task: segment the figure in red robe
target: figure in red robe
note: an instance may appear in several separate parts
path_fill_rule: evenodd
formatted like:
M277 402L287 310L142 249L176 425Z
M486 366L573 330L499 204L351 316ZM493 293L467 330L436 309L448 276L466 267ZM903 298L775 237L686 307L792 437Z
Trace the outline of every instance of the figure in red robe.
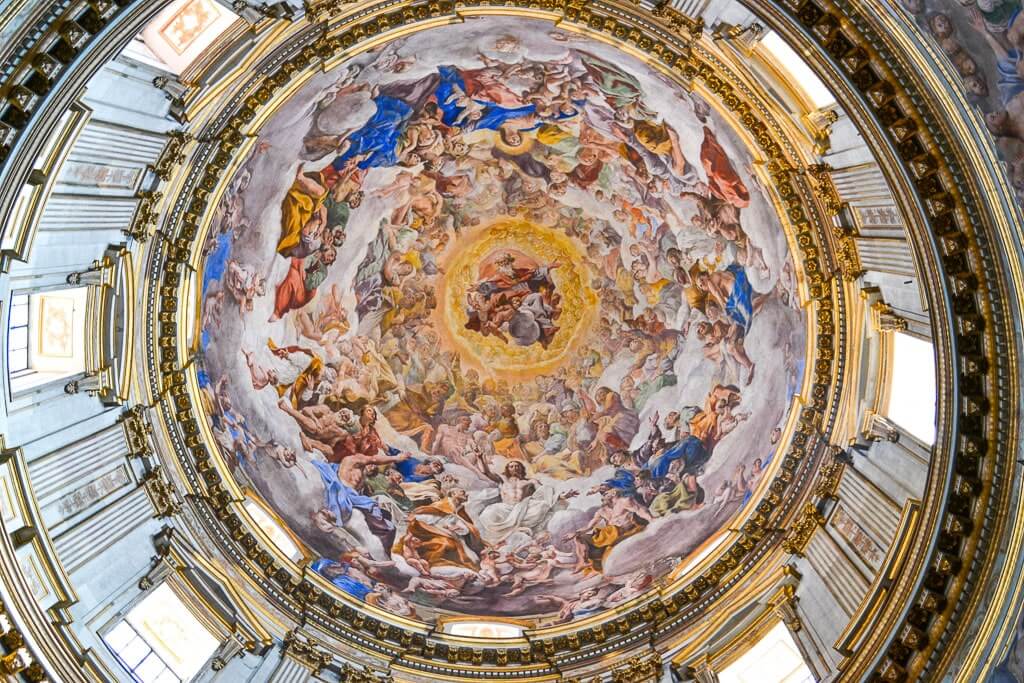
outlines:
M328 267L333 264L336 257L336 251L332 245L324 245L321 249L304 258L292 257L289 271L276 287L274 312L268 322L274 322L281 319L290 311L300 309L312 301L320 284L326 279Z
M750 201L750 195L745 185L735 170L726 153L717 140L713 132L706 125L704 129L704 138L701 146L700 155L702 163L708 177L708 184L712 195L738 208L744 208L748 206Z

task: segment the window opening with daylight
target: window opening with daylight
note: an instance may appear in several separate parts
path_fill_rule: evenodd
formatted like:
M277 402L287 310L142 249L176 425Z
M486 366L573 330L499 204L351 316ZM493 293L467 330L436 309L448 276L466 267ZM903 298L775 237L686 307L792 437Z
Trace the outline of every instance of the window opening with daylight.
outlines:
M8 368L12 377L27 372L29 368L29 323L30 303L28 294L17 294L11 297L8 333Z
M787 627L780 621L769 632L735 661L716 675L720 683L814 683L814 676L806 665Z
M892 381L888 406L888 418L921 441L929 445L934 443L936 428L936 372L933 347L931 343L906 334L896 332L894 336L894 348L892 362Z
M85 286L28 293L14 294L11 298L8 318L7 341L8 372L12 394L18 394L49 382L62 380L85 371L85 341L86 313L88 290Z
M218 647L218 641L188 609L167 584L161 584L129 611L127 615L102 637L105 643L134 681L141 683L176 683L191 680L211 657Z

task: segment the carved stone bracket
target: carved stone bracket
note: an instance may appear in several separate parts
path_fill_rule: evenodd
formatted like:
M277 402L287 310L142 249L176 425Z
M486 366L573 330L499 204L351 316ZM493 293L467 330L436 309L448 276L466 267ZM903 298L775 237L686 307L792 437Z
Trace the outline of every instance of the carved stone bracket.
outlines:
M343 666L340 678L341 683L390 683L394 679L390 674L382 675L378 675L367 670L362 669L358 669L346 664Z
M827 213L832 216L838 216L843 207L843 203L831 176L833 169L829 164L821 163L808 165L805 169L806 173L813 179L812 186L815 195L822 203Z
M354 4L357 0L304 0L303 4L305 13L310 22L317 23L329 20L347 6Z
M332 661L332 657L323 645L313 639L303 635L297 630L287 632L283 641L283 654L287 657L294 660L311 671L313 675L318 674Z
M782 547L787 553L801 557L815 530L826 522L825 518L813 503L806 503L801 513L791 526L789 532L782 543Z
M151 455L153 451L149 440L153 432L152 427L145 418L146 406L136 405L124 412L120 419L125 436L129 457L145 457Z
M861 263L855 240L850 236L844 236L838 238L836 245L835 257L839 275L845 280L851 282L857 280L865 271Z
M174 488L168 481L163 473L162 466L156 465L143 477L142 482L155 510L155 518L166 518L181 513L182 505Z
M876 413L871 413L868 417L868 424L864 435L867 440L875 442L880 441L898 442L900 438L900 432L898 427L891 421L887 418Z
M69 395L75 395L84 392L92 396L98 395L104 388L100 375L97 373L88 373L83 377L67 382L64 387L64 392Z
M646 658L638 656L630 658L625 667L613 669L611 679L612 683L656 683L661 673L663 664L660 657L655 653Z
M122 231L127 236L139 242L145 242L156 227L159 217L159 206L164 194L160 192L146 190L138 193L139 201L131 225Z
M245 644L239 641L236 637L232 636L223 641L217 649L214 654L211 661L211 668L215 671L220 671L225 668L230 660L236 657L242 656L247 648Z
M89 268L83 271L77 271L69 273L65 279L67 284L75 286L81 285L100 286L106 282L106 271L112 267L113 263L107 258L100 260L93 260Z
M829 461L820 468L814 486L813 494L818 500L835 498L844 468L845 452L841 447L832 445L830 449Z
M184 147L192 139L191 135L183 131L170 131L167 135L167 143L159 157L152 167L153 173L162 181L168 181L172 176L176 168L185 160Z

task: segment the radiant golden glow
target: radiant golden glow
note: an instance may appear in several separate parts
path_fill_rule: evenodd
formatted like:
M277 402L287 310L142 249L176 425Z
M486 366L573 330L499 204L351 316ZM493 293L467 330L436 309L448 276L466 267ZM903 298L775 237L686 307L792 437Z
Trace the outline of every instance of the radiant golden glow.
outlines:
M459 249L451 254L442 265L444 273L439 286L440 331L459 352L468 366L475 366L484 374L512 379L532 377L553 370L567 359L579 342L594 325L598 300L588 284L590 277L585 258L573 242L561 232L519 219L506 218L499 220L459 239ZM562 297L562 312L557 321L559 329L546 349L539 344L522 346L467 329L466 295L478 280L478 264L490 254L504 249L522 252L542 264L559 263L551 273L558 295Z

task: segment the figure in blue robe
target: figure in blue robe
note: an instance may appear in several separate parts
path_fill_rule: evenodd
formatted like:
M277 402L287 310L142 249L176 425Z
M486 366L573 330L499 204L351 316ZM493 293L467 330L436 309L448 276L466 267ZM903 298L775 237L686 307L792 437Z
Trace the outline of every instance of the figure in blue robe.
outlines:
M466 91L465 81L458 69L452 66L440 66L438 69L440 80L435 94L439 108L442 112L442 122L447 126L455 126L466 109L453 100L457 98L461 98ZM474 102L482 107L480 118L461 124L468 129L477 129L496 130L508 121L530 116L536 113L536 104L530 104L517 107L503 107L487 100L473 99Z
M657 480L665 477L673 463L678 460L683 460L683 473L696 475L710 459L711 454L707 451L702 441L694 435L686 435L679 441L672 445L659 455L651 459L644 467L650 472L653 479Z
M753 291L744 268L736 263L730 265L725 269L734 276L734 282L725 306L725 311L729 318L738 324L745 334L749 329L753 314Z
M368 586L349 575L350 564L336 561L325 558L319 558L310 565L311 569L330 581L336 587L362 601L373 590Z
M634 474L628 470L622 469L617 469L611 478L604 481L601 486L617 490L624 491L630 494L636 494L636 478Z
M420 465L425 464L423 460L413 457L395 463L391 466L401 474L406 482L423 482L435 478L433 473L427 474L416 473L416 468ZM389 448L389 455L397 455L401 452L396 449Z
M347 523L354 509L360 510L363 514L367 525L371 532L380 539L384 549L390 549L394 543L396 528L389 516L373 498L356 492L339 478L337 466L324 461L313 461L312 463L319 471L325 487L324 497L325 507L333 513L339 525Z
M363 154L369 154L357 164L359 168L384 167L397 165L398 160L397 148L402 137L414 112L413 108L403 100L384 95L378 95L373 98L377 110L364 125L350 134L347 139L348 148L332 162L332 167L337 171L341 171L352 157Z
M997 59L997 70L998 76L997 85L1004 108L1018 95L1024 91L1024 80L1020 75L1018 68L1023 56L1018 49L1008 49L1003 57Z

